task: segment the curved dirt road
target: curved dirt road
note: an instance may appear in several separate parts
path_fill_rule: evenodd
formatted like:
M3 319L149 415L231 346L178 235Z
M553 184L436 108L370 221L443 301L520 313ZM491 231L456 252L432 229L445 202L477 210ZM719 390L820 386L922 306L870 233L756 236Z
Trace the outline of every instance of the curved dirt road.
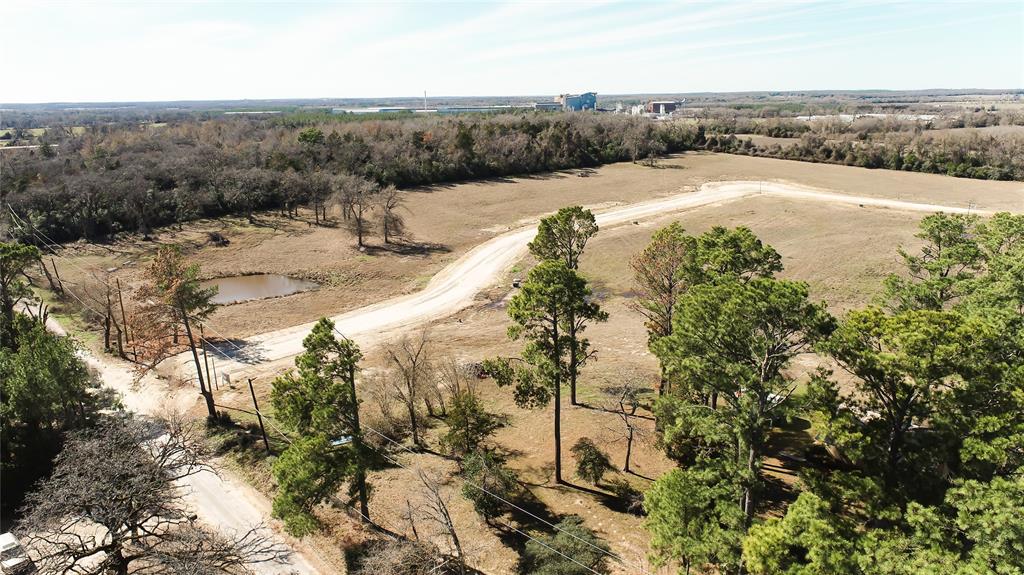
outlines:
M419 292L393 298L334 317L338 330L364 346L370 346L398 333L453 314L472 305L477 294L495 283L527 252L527 244L536 233L536 226L532 225L504 233L477 246L444 268ZM761 195L788 199L922 212L967 213L968 208L841 194L781 183L749 181L706 183L697 191L611 209L596 214L597 224L606 228L689 209ZM201 517L210 523L235 529L247 527L270 514L268 506L263 498L251 496L237 481L211 475L197 477L189 486ZM251 337L237 345L221 344L219 352L232 357L231 361L217 361L220 373L233 373L291 357L302 351L302 341L314 324L308 323ZM295 555L291 567L302 573L316 573L302 555ZM171 360L184 374L191 370L191 355L183 354ZM150 399L137 406L143 411L153 410L153 393L158 384L148 390ZM177 395L172 393L162 397L164 402ZM196 398L195 392L187 394L187 401ZM179 404L182 397L177 397L172 403ZM128 391L126 395L142 395ZM972 210L982 215L986 211ZM271 565L263 573L271 572Z
M528 243L536 233L536 225L531 225L502 234L477 246L443 269L420 292L396 297L333 317L339 331L362 345L372 345L391 335L453 314L472 305L476 295L493 284L526 254ZM924 212L968 213L968 208L841 194L774 182L743 181L707 183L697 191L611 209L595 214L600 227L611 227L677 211L759 195L799 200ZM221 373L230 373L294 356L302 352L302 341L312 328L313 322L249 337L238 345L219 345L219 352L232 360L217 363ZM183 355L175 358L183 370L189 370L191 357Z

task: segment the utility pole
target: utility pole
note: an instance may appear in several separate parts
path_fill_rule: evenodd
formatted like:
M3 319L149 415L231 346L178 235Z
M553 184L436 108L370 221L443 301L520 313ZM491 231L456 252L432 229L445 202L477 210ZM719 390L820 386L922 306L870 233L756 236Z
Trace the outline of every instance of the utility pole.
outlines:
M248 384L254 405L254 409L256 413L262 436L265 447L268 453L272 453L270 448L261 413L259 409L257 399L254 390L252 378L248 378Z
M122 315L122 325L126 343L131 342L129 329L127 324L125 310L123 302L121 283L119 278L115 278L118 291L118 298L120 306L120 310ZM136 361L138 361L137 349L133 343L133 355Z
M205 338L203 325L200 323L200 338L202 343L203 349L203 358L205 369L207 381L213 383L210 377L210 367L208 357L206 340Z
M51 262L53 266L56 277L61 294L65 293L64 292L64 288L63 283L59 275L59 272L53 257L51 257Z

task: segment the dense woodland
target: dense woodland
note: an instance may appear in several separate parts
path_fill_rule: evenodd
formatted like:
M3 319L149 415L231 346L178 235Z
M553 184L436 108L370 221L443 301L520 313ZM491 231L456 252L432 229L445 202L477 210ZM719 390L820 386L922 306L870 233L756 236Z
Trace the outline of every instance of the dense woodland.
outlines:
M454 117L415 117L411 114L384 114L374 118L300 111L276 116L216 116L206 111L178 112L162 117L151 112L132 111L144 121L105 122L110 111L89 116L90 123L51 126L34 139L43 147L2 153L2 202L52 240L104 239L121 232L148 232L157 226L226 214L252 214L255 210L276 209L291 213L301 204L322 212L330 203L345 204L353 186L405 187L596 166L616 161L652 161L663 154L698 149L748 155L999 180L1024 180L1024 143L1020 137L945 133L931 128L981 127L1024 123L1019 114L980 110L927 122L876 118L802 121L779 115L779 109L742 108L704 108L695 119L657 122L644 118L610 114L479 114ZM786 144L754 144L744 133L794 139Z
M657 124L641 118L585 114L530 114L448 118L411 118L387 121L322 121L324 117L259 120L243 118L188 122L162 126L96 126L80 134L54 130L42 140L51 144L31 153L3 153L3 201L47 236L57 241L80 238L99 239L124 231L147 232L157 226L201 217L310 204L317 209L346 192L352 175L380 185L401 187L592 166L690 149L696 145L696 129L679 125Z

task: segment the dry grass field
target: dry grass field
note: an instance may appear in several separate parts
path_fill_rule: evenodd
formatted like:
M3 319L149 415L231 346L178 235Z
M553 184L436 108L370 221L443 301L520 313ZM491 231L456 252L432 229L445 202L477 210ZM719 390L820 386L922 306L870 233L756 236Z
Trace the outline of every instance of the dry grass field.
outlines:
M263 214L254 226L239 218L197 222L180 230L161 230L155 243L184 243L206 277L250 273L278 273L321 281L320 289L292 296L225 306L216 311L210 325L223 335L242 336L309 321L417 289L444 265L486 239L569 204L581 204L596 209L684 192L715 180L778 180L840 192L993 210L1024 208L1024 186L1015 182L989 182L930 175L714 154L688 154L664 161L656 169L625 163L603 167L584 178L572 173L434 187L406 192L407 245L384 250L376 237L365 253L355 249L348 231ZM756 197L704 207L601 231L588 246L581 268L611 319L586 331L598 356L582 374L580 396L587 407L563 408L563 460L567 477L572 477L573 461L567 450L580 436L592 437L621 467L625 444L614 440L615 417L599 409L610 401L603 389L631 376L654 382L657 365L646 349L646 336L640 316L630 309L632 283L629 262L659 227L679 220L690 233L700 233L714 225L747 226L783 255L784 277L808 282L813 299L824 301L836 315L868 302L877 294L882 277L899 269L897 248L914 248L919 213ZM489 410L510 418L493 440L529 489L534 512L549 517L576 513L630 563L646 565L647 541L641 518L618 511L605 487L580 484L581 489L552 483L552 408L530 411L517 409L508 390L497 389L490 379L478 384ZM506 303L512 292L507 279L478 297L480 304L429 326L435 356L453 356L465 362L517 353L522 345L506 340ZM511 573L522 536L487 526L458 493L459 482L450 480L454 519L477 566L489 573ZM380 523L394 530L408 530L402 515L406 498L418 490L416 477L407 469L392 467L373 473L371 509ZM156 245L127 241L103 248L79 246L76 265L119 269L113 273L131 286L139 282L139 270ZM634 449L635 475L617 474L641 490L672 465L649 441ZM454 463L430 454L402 454L402 464L452 474ZM767 467L782 488L775 502L785 500L784 486L793 483L796 471L777 459L769 459ZM228 405L249 405L247 388L221 389L218 402ZM386 363L380 350L365 350L364 376L376 374ZM331 514L332 538L350 538L351 523ZM206 232L217 230L232 242L224 248L205 244ZM257 379L257 389L266 406L272 373ZM813 355L797 361L794 376L813 368L819 361ZM368 398L373 377L364 377L361 393ZM67 280L80 281L74 268L61 270ZM429 441L434 445L443 424L436 422ZM512 274L521 276L532 262L527 259ZM795 433L790 441L810 441L806 434ZM374 408L368 400L364 407L371 422ZM635 566L616 570L623 573L638 572Z
M599 409L611 399L602 390L628 376L655 380L656 361L647 353L642 319L629 308L631 282L628 262L658 228L678 219L691 233L699 233L714 225L747 226L782 254L786 269L783 276L809 282L813 298L825 301L836 314L866 303L877 293L882 277L898 269L897 246L916 247L914 235L921 214L784 200L764 197L711 206L600 232L588 247L581 266L611 318L587 331L598 356L582 377L580 395L589 408L563 409L564 450L585 435L605 447L615 464L621 465L625 445L614 440L614 417ZM515 222L555 208L567 197L594 207L668 194L714 179L780 179L863 195L897 197L965 205L971 200L988 209L1014 208L1023 200L1021 185L966 181L940 177L727 156L699 155L673 160L660 170L628 165L610 166L585 179L561 174L548 179L461 185L410 194L410 226L421 237L452 241L452 254L508 226L499 222ZM489 379L479 384L490 410L509 416L509 424L496 435L495 444L511 454L510 465L530 488L537 509L553 515L578 514L629 561L643 563L647 548L641 519L615 510L606 491L591 485L582 490L551 483L551 408L532 411L517 409L508 390L497 389ZM466 361L516 353L521 345L507 341L505 307L512 290L498 285L483 296L481 304L429 327L436 356L452 355ZM489 572L510 572L517 555L503 541L514 546L522 541L485 525L465 500L455 496L453 506L456 521L472 545L478 566ZM409 470L394 468L373 475L377 515L385 524L403 528L402 503L416 488L416 478ZM646 442L633 451L636 475L620 475L641 489L672 466L654 446ZM451 473L453 464L429 455L404 456L404 464ZM782 485L792 484L797 475L780 460L770 458L768 468ZM371 350L364 364L371 374L386 365L379 350ZM433 218L422 218L428 197L447 207ZM423 270L435 269L446 257L429 256L419 260ZM796 363L798 373L815 368L819 359L809 356ZM445 221L452 213L472 223L461 227ZM571 470L572 458L565 452L564 466ZM246 401L242 389L232 400ZM806 434L796 434L796 441L808 441Z
M653 168L628 163L605 166L582 178L571 172L423 188L406 192L404 212L408 233L402 244L385 247L378 237L371 237L369 250L359 252L347 230L337 227L314 227L305 218L292 221L274 214L260 214L255 225L236 217L195 222L181 229L161 229L152 243L131 239L100 248L79 244L73 250L84 270L112 269L127 287L139 284L139 271L158 245L179 243L201 267L204 278L257 273L273 273L306 278L322 283L320 289L287 297L235 304L218 309L210 324L226 337L242 337L343 312L390 296L417 290L439 269L485 239L568 205L580 204L597 209L690 191L705 182L720 180L777 180L846 193L967 206L973 202L979 209L1007 209L1024 204L1021 183L976 181L924 174L886 171L719 154L690 153L668 160ZM832 225L846 223L849 209L837 208L837 213L816 204L804 208L771 201L734 206L728 215L704 208L684 217L715 224L725 217L734 225L790 219L793 225L772 239L773 243L790 242L792 252L786 257L797 262L804 253L816 254L826 247L820 241L804 242L806 236L829 240L837 233ZM878 247L873 213L902 220L912 230L916 216L877 212L863 214L860 239ZM828 268L819 280L807 276L810 282L845 284L847 274ZM207 243L208 231L219 231L232 242L224 248ZM82 282L81 269L61 269L64 279ZM847 258L856 277L865 269L860 259ZM640 238L655 225L647 222L637 231ZM629 244L638 249L643 240Z

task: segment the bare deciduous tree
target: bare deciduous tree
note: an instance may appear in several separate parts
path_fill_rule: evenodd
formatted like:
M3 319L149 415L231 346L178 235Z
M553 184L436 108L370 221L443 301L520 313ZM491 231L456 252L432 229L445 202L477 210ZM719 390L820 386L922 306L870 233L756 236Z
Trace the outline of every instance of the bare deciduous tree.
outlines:
M435 363L434 368L436 383L435 388L438 394L442 415L446 414L447 402L463 392L472 394L476 392L475 386L476 376L467 365L459 362L457 358L451 355L446 355Z
M449 510L451 499L450 494L443 492L443 487L440 478L428 474L421 470L417 470L418 477L424 488L424 496L421 505L417 508L423 518L439 528L443 536L447 538L451 546L451 552L454 557L458 574L466 573L465 564L465 557L461 543Z
M396 539L376 541L368 545L366 551L359 560L353 575L444 575L458 572L450 568L450 562L442 556L438 550L426 542Z
M93 272L90 278L81 283L76 291L86 301L89 308L86 312L87 316L93 316L91 319L103 325L104 348L108 353L113 350L112 341L112 335L116 335L116 346L119 357L125 358L124 347L124 333L115 311L117 294L114 290L110 271Z
M623 471L627 473L631 472L630 466L633 444L637 441L643 441L649 436L649 430L636 415L640 405L640 394L644 387L635 377L627 376L622 378L622 384L607 390L612 397L608 403L606 409L614 413L618 420L617 425L608 427L613 437L613 441L626 441L626 450Z
M396 187L392 186L387 186L380 191L379 196L380 219L383 237L385 244L390 243L391 237L401 235L404 231L405 226L404 219L398 211L402 206L403 197Z
M204 470L199 431L178 421L150 422L128 419L109 419L94 429L72 435L56 461L54 473L28 497L24 517L17 529L27 550L35 559L40 572L87 575L141 573L158 575L184 573L245 573L250 564L283 560L286 552L268 540L258 525L246 532L229 536L212 533L195 524L183 500L183 491L176 481Z
M387 347L386 352L391 369L387 382L395 395L408 411L411 432L414 444L421 445L422 440L420 430L421 424L418 413L418 405L421 400L432 417L435 411L432 400L430 387L435 385L430 358L430 344L427 330L422 330L413 338L405 336L395 343Z
M334 189L331 201L341 207L343 216L351 231L357 236L357 243L358 247L364 247L365 235L369 232L370 220L370 215L376 203L376 197L379 190L376 184L362 177L346 174L335 177L333 184Z

